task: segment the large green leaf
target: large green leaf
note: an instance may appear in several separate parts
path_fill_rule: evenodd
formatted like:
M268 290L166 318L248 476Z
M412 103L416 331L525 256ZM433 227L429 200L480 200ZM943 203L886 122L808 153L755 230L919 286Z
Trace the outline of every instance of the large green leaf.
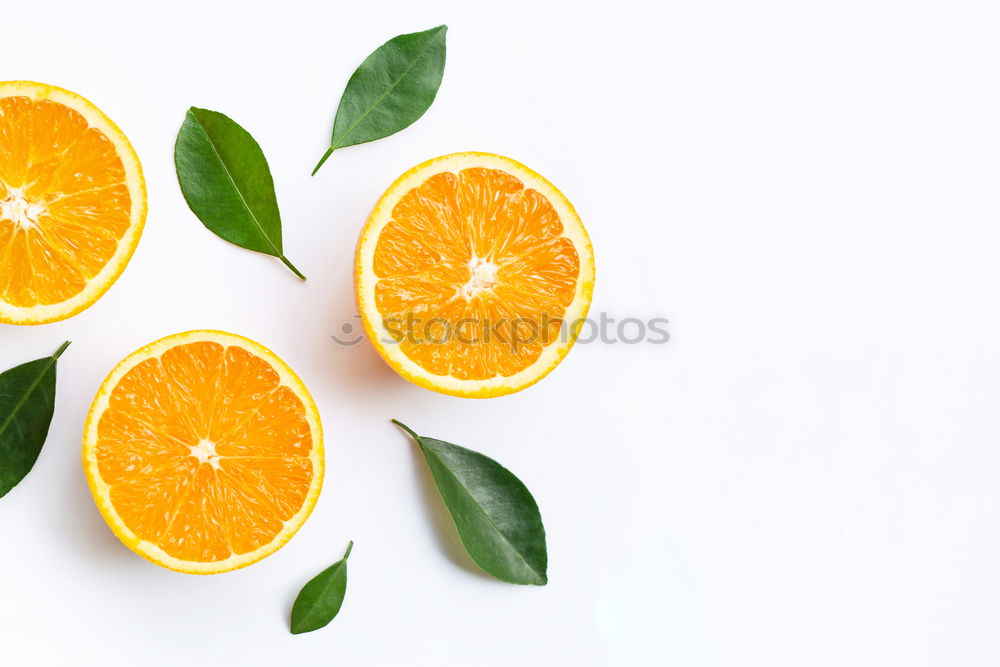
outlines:
M54 409L57 360L69 345L67 341L51 356L23 364L0 374L0 497L4 496L29 473L36 461L47 437Z
M368 56L351 77L342 96L335 119L330 147L312 172L314 175L336 149L381 139L404 129L420 118L432 104L442 81L446 56L446 38L447 26L442 25L422 32L400 35L388 41Z
M476 452L447 442L420 436L398 421L392 420L416 440L424 455L445 505L454 521L463 545L474 561L487 573L508 583L542 585L547 583L547 554L544 528L536 502L524 484L508 470L492 459Z
M335 563L312 579L302 588L294 603L291 616L291 632L296 635L326 627L339 612L345 596L347 580L347 561L353 547L353 540L348 546L343 558Z
M289 261L283 253L281 221L271 173L265 156L259 145L245 129L222 113L191 107L187 112L175 143L175 167L182 192L190 208L206 227L220 237L240 247L277 257L300 278L306 279Z

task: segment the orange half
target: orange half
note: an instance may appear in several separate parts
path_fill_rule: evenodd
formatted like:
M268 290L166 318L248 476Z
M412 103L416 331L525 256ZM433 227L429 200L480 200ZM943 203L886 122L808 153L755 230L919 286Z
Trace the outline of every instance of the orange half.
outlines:
M578 214L563 194L539 174L512 159L488 153L471 152L448 155L422 163L401 176L380 198L360 235L355 270L357 297L365 330L382 358L399 374L417 384L449 395L490 398L518 391L545 377L564 358L576 339L591 302L595 271L592 245Z
M288 366L269 350L246 338L218 331L193 331L168 337L142 348L122 361L103 383L88 415L83 444L83 465L95 502L110 527L126 546L156 564L177 571L196 574L220 573L252 564L282 547L305 521L318 499L325 470L320 416L305 386Z
M95 303L121 274L137 246L146 217L146 190L140 163L127 138L97 107L75 93L45 84L22 81L0 82L0 323L41 324L69 318Z

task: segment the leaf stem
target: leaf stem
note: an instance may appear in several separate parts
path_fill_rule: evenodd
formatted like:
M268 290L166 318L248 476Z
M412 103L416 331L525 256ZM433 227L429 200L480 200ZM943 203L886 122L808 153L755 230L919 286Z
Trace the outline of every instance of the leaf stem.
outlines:
M306 276L301 273L283 254L279 255L279 259L298 277L305 282L307 280Z
M52 358L58 360L65 350L69 347L71 343L70 341L65 341L59 348L52 356Z
M419 440L419 436L411 429L404 424L394 418L390 421L404 430L410 435L412 436L414 440Z
M322 166L334 152L334 148L331 146L326 152L321 159L312 172L311 175L314 176Z
M353 548L353 540L351 540L342 559L342 560L346 561L350 555Z

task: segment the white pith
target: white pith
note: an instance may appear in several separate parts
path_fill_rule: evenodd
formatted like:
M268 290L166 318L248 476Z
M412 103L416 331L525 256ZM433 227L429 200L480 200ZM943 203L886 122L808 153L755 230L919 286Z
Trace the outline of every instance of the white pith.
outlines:
M200 464L208 464L217 469L219 468L220 455L216 452L216 444L209 440L203 439L196 445L190 447L191 451L191 456L195 458Z
M482 292L490 290L494 287L496 280L496 276L499 266L485 259L476 257L472 257L469 261L470 279L462 288L461 292L466 301L470 301L477 295Z
M46 208L43 204L29 200L20 188L10 188L6 199L0 201L0 220L10 220L19 230L26 231L37 228L37 222L46 212Z

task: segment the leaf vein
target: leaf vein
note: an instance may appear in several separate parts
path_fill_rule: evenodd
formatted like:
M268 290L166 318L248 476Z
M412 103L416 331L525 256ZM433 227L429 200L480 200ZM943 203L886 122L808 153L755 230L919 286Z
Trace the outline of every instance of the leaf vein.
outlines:
M339 142L349 136L392 92L428 54L433 40L428 43L417 57L411 62L397 79L390 85L388 89L373 102L356 121L349 126L346 131L340 134L338 138L334 136L332 143L335 148L340 148L344 147Z
M512 543L510 539L496 524L490 516L452 470L446 465L441 457L435 452L424 449L434 455L441 464L441 466L455 481L468 498L472 500L473 504L486 519L491 527L502 537L504 541L518 557L525 566L542 580L546 579L544 573L538 572L532 564L531 565L517 547Z
M267 233L255 214L247 202L241 190L235 181L226 163L217 149L213 140L205 128L201 121L196 115L192 114L197 121L199 127L205 136L222 169L247 212L250 214L251 218L263 237L274 252L275 256L279 257L283 255L283 251L278 249Z
M21 397L15 405L13 409L7 416L2 424L0 424L0 436L2 436L13 421L15 417L24 406L29 398L39 386L48 372L57 361L57 357L51 356L48 360L43 371L34 379L29 388Z

